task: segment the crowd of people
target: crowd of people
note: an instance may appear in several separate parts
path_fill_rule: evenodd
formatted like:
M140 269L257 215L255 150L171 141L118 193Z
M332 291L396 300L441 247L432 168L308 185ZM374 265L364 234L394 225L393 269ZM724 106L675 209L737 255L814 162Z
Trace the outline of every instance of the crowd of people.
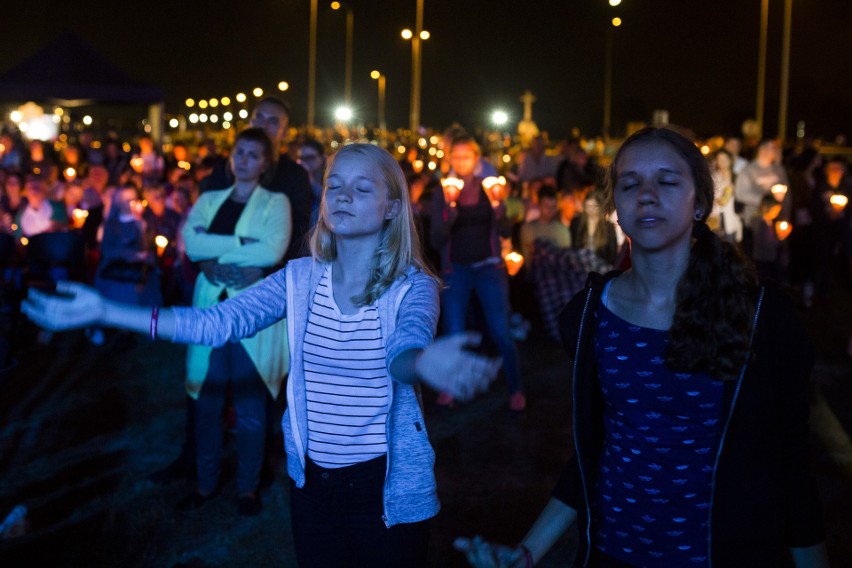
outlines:
M753 141L749 162L737 137L701 146L675 130L648 128L629 137L610 161L578 137L556 145L540 135L510 161L489 162L475 137L457 126L447 130L433 154L417 143L389 152L374 143L333 144L299 136L288 142L290 107L278 98L261 99L230 147L173 142L165 155L144 135L128 153L118 139L87 147L23 143L9 132L0 139L0 210L4 229L19 246L4 260L4 277L11 287L38 289L30 249L41 233L68 233L84 243L78 268L51 262L47 274L60 296L31 290L23 310L47 331L82 327L96 345L112 327L188 344L186 438L179 459L158 478L194 477L196 488L177 504L182 512L202 507L219 489L223 414L232 416L239 454L237 511L246 517L260 513L262 478L275 461L276 436L286 448L296 553L301 566L360 565L417 566L425 563L429 520L438 511L431 452L422 413L421 384L432 390L435 404L451 407L474 396L502 371L511 412L526 412L527 404L516 343L532 324L534 341L561 341L573 359L576 452L545 511L517 548L462 538L457 545L476 566L532 566L571 523L581 527L581 550L590 566L691 565L734 565L735 554L768 559L789 548L800 565L824 566L820 513L806 469L808 342L779 288L792 290L804 308L830 299L835 287L852 285L852 189L847 161L806 146L784 155L775 140ZM742 496L745 462L761 468L764 490ZM780 372L784 393L770 405L758 396ZM744 528L757 523L767 528L758 537L743 540ZM753 500L753 514L736 515L739 498ZM423 166L440 151L435 169ZM469 350L483 339L482 355Z

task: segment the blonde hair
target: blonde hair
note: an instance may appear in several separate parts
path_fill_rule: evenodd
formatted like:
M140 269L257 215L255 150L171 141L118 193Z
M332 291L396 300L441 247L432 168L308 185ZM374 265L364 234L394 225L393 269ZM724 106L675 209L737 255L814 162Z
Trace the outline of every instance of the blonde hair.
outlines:
M373 257L374 261L370 271L370 278L363 293L351 298L358 305L367 305L379 298L392 284L396 279L406 274L411 266L435 278L431 271L422 261L420 242L414 223L407 181L398 163L387 151L375 145L363 143L354 143L342 147L330 158L323 180L323 192L319 218L310 238L310 247L313 258L318 261L330 262L336 259L337 255L335 236L325 218L324 201L326 197L327 179L335 161L339 156L352 155L363 160L368 160L378 173L388 192L388 199L400 201L400 209L396 216L385 221L381 230L380 241Z

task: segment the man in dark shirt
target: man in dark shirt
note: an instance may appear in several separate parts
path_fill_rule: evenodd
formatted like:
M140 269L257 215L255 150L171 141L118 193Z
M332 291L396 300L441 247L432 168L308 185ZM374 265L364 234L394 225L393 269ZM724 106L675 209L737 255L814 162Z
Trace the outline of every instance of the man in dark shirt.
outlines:
M290 244L284 258L284 262L307 254L307 234L309 230L312 199L312 194L307 172L285 153L280 153L277 158L273 178L264 187L270 191L284 193L289 198L292 215L292 232ZM288 104L282 100L274 97L265 97L254 107L250 120L250 126L264 129L272 140L274 148L280 148L287 131L291 112ZM201 191L226 188L233 184L233 176L226 163L216 167L210 175L201 182Z

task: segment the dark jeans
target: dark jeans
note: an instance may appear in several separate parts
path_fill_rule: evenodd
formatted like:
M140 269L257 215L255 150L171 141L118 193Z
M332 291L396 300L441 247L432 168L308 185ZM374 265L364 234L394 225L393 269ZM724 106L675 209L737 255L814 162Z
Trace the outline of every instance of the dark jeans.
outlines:
M387 457L383 456L366 462L342 468L324 469L308 459L306 465L306 483L302 489L296 488L295 483L290 479L291 521L297 560L299 568L354 567L426 567L430 521L400 524L387 528L383 521L383 490Z
M198 491L206 494L214 491L218 484L222 452L223 424L222 419L227 390L229 385L237 417L236 432L238 456L237 483L238 494L242 495L257 490L265 446L267 390L252 361L240 343L230 343L220 348L214 349L210 356L209 369L196 404L196 440Z
M470 265L453 263L451 271L443 274L446 286L441 293L443 328L445 334L459 333L465 331L466 316L470 305L471 294L475 290L482 306L489 335L496 344L503 360L503 367L510 394L522 391L518 356L516 347L510 334L509 321L508 278L505 267L501 264L488 264L476 267Z

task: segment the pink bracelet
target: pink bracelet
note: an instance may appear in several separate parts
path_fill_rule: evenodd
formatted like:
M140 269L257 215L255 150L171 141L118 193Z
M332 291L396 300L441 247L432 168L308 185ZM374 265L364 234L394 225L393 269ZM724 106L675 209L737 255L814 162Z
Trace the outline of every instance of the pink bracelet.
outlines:
M523 552L525 561L525 568L533 568L534 564L533 560L533 556L530 550L523 544L518 544L518 548Z
M159 314L159 307L155 305L152 309L149 332L150 330L150 336L152 341L156 341L157 337L158 318Z

